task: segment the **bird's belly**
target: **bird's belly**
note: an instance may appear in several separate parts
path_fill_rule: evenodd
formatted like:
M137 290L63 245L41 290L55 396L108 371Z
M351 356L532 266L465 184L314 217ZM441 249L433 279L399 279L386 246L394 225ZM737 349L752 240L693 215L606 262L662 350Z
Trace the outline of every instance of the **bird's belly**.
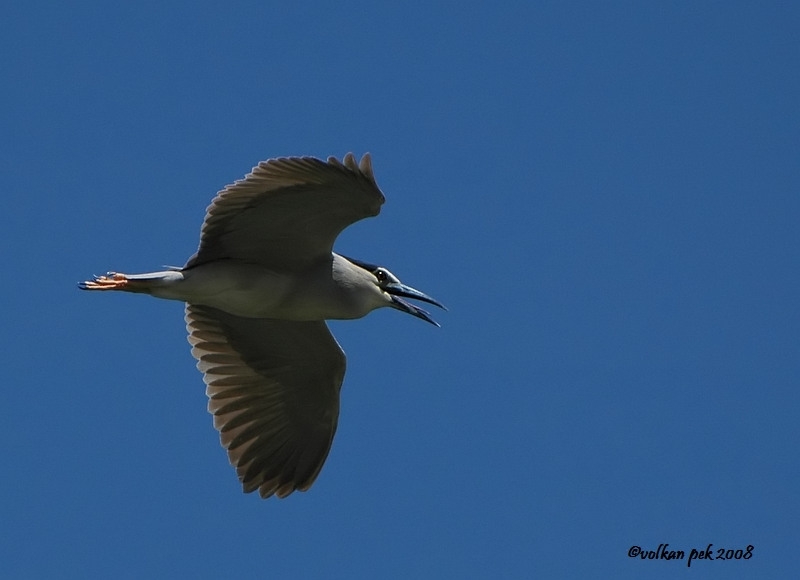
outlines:
M314 320L359 318L368 312L354 306L347 296L343 296L340 288L316 276L311 279L301 276L276 272L260 266L230 262L214 262L183 271L183 280L171 288L165 288L153 294L166 298L178 299L189 303L210 306L237 316L253 318L271 318L289 320Z
M258 318L279 318L282 304L291 291L292 280L287 276L259 266L228 261L205 264L183 271L180 282L155 289L152 293L158 297L180 300L193 304L210 306L238 316Z

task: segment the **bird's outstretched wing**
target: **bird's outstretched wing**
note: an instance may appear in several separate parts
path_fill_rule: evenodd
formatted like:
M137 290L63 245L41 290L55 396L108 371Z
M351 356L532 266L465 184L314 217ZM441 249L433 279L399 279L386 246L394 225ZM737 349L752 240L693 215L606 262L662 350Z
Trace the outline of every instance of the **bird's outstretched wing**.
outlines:
M230 258L252 263L269 265L272 269L298 270L320 259L329 257L336 237L347 226L364 218L377 215L385 198L375 182L369 153L358 163L350 152L341 162L331 156L327 162L311 157L278 158L262 162L245 177L220 191L207 209L198 250L184 266L189 268L211 261Z
M209 410L214 416L214 424L242 483L245 493L259 490L261 497L284 497L296 490L305 491L313 484L328 454L337 425L339 409L339 394L345 371L345 356L323 321L302 322L238 317L210 307L186 304L186 322L193 355L203 373L209 399Z

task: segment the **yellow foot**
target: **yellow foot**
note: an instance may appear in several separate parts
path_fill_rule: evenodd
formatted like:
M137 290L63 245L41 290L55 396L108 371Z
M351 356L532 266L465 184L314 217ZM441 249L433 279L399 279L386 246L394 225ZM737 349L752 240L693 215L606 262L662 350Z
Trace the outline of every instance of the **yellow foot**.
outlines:
M87 290L122 290L128 285L128 278L123 274L113 272L109 272L106 276L95 276L93 280L86 281L79 283L79 288Z

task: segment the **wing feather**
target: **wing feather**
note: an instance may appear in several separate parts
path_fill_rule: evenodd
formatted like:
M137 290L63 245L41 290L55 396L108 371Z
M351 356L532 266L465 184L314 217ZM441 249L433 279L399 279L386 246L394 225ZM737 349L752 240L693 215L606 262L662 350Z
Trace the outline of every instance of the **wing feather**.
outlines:
M302 322L238 317L210 307L187 304L186 319L192 353L204 375L211 412L221 440L246 492L258 490L262 497L284 497L297 490L306 490L313 484L329 452L338 421L339 394L345 371L345 356L323 321Z
M297 270L330 255L335 239L344 228L358 220L378 214L385 199L374 178L370 156L366 154L358 165L352 154L347 154L342 163L332 157L326 162L312 157L297 157L272 159L259 163L245 178L227 186L217 194L208 208L202 229L199 248L184 267L189 268L215 260L233 259L289 270Z

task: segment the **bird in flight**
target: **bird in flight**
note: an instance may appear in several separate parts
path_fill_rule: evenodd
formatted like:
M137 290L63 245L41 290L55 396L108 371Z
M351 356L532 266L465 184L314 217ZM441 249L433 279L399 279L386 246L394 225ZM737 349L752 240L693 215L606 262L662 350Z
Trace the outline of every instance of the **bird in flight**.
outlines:
M334 240L344 228L361 219L377 215L385 199L375 180L369 153L359 162L349 153L340 161L331 156L326 162L312 157L277 158L261 162L245 178L221 189L207 209L198 250L183 267L134 275L112 272L78 284L86 291L124 291L186 302L185 319L193 356L202 372L214 424L246 493L258 490L262 498L309 490L327 458L338 422L340 390L345 372L345 356L324 320L361 318L376 308L392 307L439 326L426 311L406 299L414 299L444 308L437 300L403 283L386 268L333 253Z

